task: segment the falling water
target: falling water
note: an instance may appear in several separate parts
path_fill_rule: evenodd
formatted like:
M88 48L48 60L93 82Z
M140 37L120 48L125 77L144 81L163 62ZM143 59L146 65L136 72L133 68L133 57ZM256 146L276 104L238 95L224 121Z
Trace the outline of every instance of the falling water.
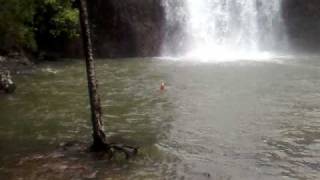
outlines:
M285 49L286 45L286 37L281 14L281 0L191 0L185 0L183 7L184 13L173 13L174 8L170 7L170 3L166 5L168 20L171 20L170 25L172 29L172 23L177 23L176 19L180 19L180 27L181 25L180 35L175 35L174 41L169 42L171 47L179 47L182 56L202 58L223 59L256 58L263 57L276 54ZM168 32L169 37L173 35Z

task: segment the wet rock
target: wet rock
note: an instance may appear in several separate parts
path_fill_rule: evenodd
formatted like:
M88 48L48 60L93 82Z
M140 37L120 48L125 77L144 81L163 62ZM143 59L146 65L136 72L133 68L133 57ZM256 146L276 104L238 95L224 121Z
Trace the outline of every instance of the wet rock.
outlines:
M93 179L97 177L97 175L98 171L96 171L86 176L84 177L88 179Z
M6 61L6 58L4 56L0 56L0 63L2 63Z
M320 47L319 41L320 41L320 0L283 0L283 10L282 10L285 23L287 31L289 38L289 42L296 52L297 51L317 52Z
M21 57L21 53L20 53L16 51L11 51L13 52L9 52L8 55L9 58L17 59Z
M0 91L3 91L7 93L13 93L15 91L16 87L15 83L14 83L10 74L10 71L6 71L2 72L0 70Z
M156 56L160 54L161 46L164 34L164 29L165 13L161 1L157 0L143 0L145 1L137 0L92 0L90 4L90 14L92 25L93 23L94 46L96 56L103 57L117 57L148 56Z
M10 71L10 73L11 75L16 74L29 74L33 72L35 66L34 65L33 61L23 52L12 52L10 53L2 54L2 56L0 56L0 74L1 72L3 73L6 71ZM13 87L15 86L10 86Z

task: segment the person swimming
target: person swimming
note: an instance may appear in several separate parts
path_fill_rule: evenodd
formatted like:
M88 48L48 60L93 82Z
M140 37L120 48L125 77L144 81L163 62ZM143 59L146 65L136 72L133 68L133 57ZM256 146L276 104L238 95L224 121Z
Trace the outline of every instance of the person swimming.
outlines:
M165 90L165 85L164 81L161 81L160 90L163 91Z

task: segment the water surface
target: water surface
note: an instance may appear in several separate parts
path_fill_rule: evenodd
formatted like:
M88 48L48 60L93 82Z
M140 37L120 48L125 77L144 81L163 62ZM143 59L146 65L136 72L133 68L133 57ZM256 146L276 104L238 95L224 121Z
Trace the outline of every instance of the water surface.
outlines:
M97 179L172 179L271 180L286 179L311 180L320 178L320 61L316 57L307 59L275 59L268 61L241 61L210 63L201 63L193 61L156 59L140 59L98 60L97 65L99 85L104 113L103 117L107 134L111 141L123 142L141 147L139 156L129 161L117 160L110 162L82 154L62 158L63 165L77 164L91 170ZM70 171L56 173L56 168L48 169L48 163L38 156L55 151L61 142L75 141L91 142L91 131L84 65L81 61L70 60L61 62L42 64L35 72L14 77L19 87L14 95L0 95L0 179L65 179L89 178L91 177ZM164 92L159 91L160 81L165 81L167 85ZM30 162L21 164L21 158L32 157ZM61 161L56 167L61 169Z

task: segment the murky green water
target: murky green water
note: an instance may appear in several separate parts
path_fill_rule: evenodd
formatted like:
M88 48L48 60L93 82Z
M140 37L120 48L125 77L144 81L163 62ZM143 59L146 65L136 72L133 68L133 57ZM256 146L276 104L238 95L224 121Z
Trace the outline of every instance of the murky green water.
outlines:
M166 179L270 180L287 179L310 180L320 179L320 59L314 58L302 60L277 60L261 62L243 61L212 63L201 63L178 61L141 59L117 60L100 60L97 64L106 131L111 141L122 142L140 147L140 154L136 158L126 161L120 158L110 161L85 154L60 155L55 151L61 142L77 141L90 142L91 127L84 69L84 64L78 61L68 61L40 65L40 69L30 74L23 74L14 78L19 86L14 95L0 95L0 179ZM166 92L159 92L160 80L166 81ZM43 158L44 154L49 154L50 158Z

